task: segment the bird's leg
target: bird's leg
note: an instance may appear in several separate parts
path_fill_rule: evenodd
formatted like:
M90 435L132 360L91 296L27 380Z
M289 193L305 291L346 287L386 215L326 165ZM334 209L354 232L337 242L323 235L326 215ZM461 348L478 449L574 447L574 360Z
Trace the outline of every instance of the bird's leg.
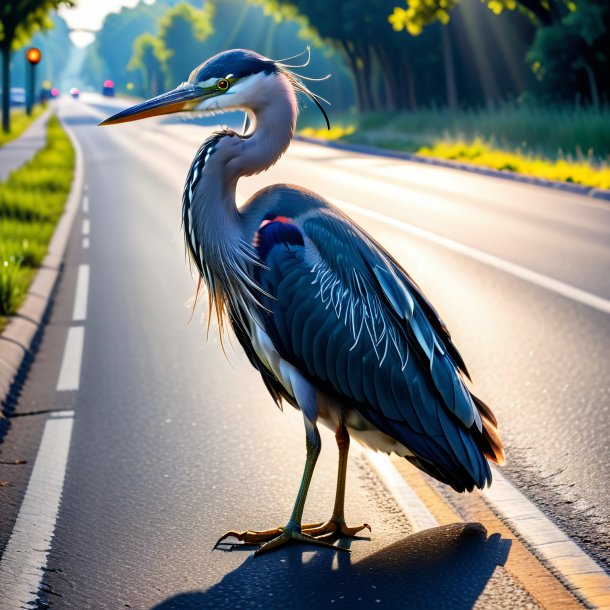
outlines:
M265 543L256 551L255 555L259 555L275 549L291 541L308 543L326 547L335 550L346 550L317 539L310 535L301 532L301 524L303 509L315 466L321 449L321 440L316 424L305 417L307 455L302 479L290 519L284 527L261 532L249 531L241 532L229 531L220 538L216 546L229 537L233 537L243 542L254 544Z
M331 535L352 537L367 527L370 532L370 527L367 523L353 527L347 527L344 515L344 504L346 484L347 466L350 441L349 433L342 422L338 425L335 437L339 452L338 474L335 501L333 512L330 520L324 523L307 524L303 525L302 532L315 537Z

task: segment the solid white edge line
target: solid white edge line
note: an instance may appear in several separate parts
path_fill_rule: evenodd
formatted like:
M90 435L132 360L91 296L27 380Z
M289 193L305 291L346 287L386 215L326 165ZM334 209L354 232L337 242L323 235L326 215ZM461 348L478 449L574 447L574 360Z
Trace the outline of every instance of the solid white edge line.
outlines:
M12 532L0 562L0 610L14 610L18 608L31 608L35 604L47 562L47 556L50 550L61 499L70 444L74 415L74 411L61 411L51 414L45 426L35 462L21 506Z
M82 234L85 235L89 235L90 231L90 220L88 219L84 219L82 225Z
M364 454L381 480L411 524L415 533L427 529L437 527L439 523L420 498L407 483L391 461L388 455L370 450L365 450Z
M73 321L85 321L87 314L87 309L89 286L90 267L86 264L79 265L75 295L73 310Z
M553 523L528 499L515 488L495 467L493 473L493 482L490 488L483 491L483 496L493 509L546 565L561 578L569 589L585 603L597 608L610 607L610 577L603 568L599 565L559 528Z
M337 207L354 212L399 229L407 233L436 244L461 254L553 292L570 299L589 306L605 313L610 313L610 300L606 299L529 269L453 240L448 238L442 237L424 229L374 211L331 197L326 198Z
M80 381L80 376L85 330L83 326L77 327L69 327L62 362L56 388L57 391L73 391L79 389Z

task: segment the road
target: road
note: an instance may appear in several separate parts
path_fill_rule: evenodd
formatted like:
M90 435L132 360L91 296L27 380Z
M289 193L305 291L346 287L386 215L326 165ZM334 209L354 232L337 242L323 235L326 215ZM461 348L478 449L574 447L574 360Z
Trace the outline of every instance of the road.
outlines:
M51 319L19 400L18 411L74 410L74 423L63 493L41 597L52 608L304 607L348 604L399 606L407 598L413 607L525 607L532 599L501 571L497 539L464 535L458 526L406 538L411 528L361 455L354 451L349 464L347 521L372 523L371 539L353 541L350 555L291 548L253 561L251 550L211 551L216 538L228 529L268 528L287 521L305 457L301 416L289 407L281 414L237 347L224 357L214 328L207 341L201 310L192 317L186 304L196 288L185 261L180 224L181 190L191 159L209 129L186 123L153 120L103 129L95 125L114 110L118 102L90 98L61 102L61 114L78 139L84 154L88 204L77 217ZM610 327L608 313L587 302L587 294L610 300L610 206L558 191L455 171L295 142L286 156L267 173L240 182L239 196L245 198L267 183L300 183L334 200L390 250L412 274L441 313L469 367L477 393L494 407L508 452L504 475L600 562L610 565L607 452L610 435ZM84 328L84 345L78 391L58 391L57 385L68 329L73 323L77 279L82 265L88 265L90 276ZM326 432L305 516L312 521L327 518L332 506L336 461L333 434ZM16 417L1 454L33 461L47 416ZM0 478L12 480L4 491L7 509L0 517L0 551L6 544L30 467L0 466Z

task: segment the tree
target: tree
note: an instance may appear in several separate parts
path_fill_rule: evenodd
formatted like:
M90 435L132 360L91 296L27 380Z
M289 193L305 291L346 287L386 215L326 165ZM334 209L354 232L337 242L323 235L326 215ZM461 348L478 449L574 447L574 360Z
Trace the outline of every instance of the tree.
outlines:
M134 40L133 50L133 54L128 66L129 71L139 70L142 76L144 95L149 96L155 96L162 92L164 79L163 64L166 58L166 52L161 41L156 37L149 33L144 33Z
M387 109L393 110L412 106L415 98L413 72L411 68L412 58L409 46L404 44L404 37L394 32L388 27L387 16L396 0L344 0L332 3L325 0L259 0L270 10L282 18L300 19L305 29L323 41L328 43L342 55L353 76L358 109L362 111Z
M186 80L193 68L193 61L195 57L201 61L205 58L201 55L201 43L213 32L212 21L213 8L211 3L206 3L205 8L200 10L186 3L182 3L169 10L159 23L159 31L158 38L164 50L163 55L167 89Z
M102 27L96 36L95 42L89 47L87 62L87 76L91 84L98 88L104 80L109 79L114 80L117 90L125 91L127 84L131 78L128 67L134 51L134 41L142 34L156 31L158 21L168 8L164 3L158 1L151 5L141 2L132 8L123 7L120 12L108 14L104 20Z
M605 0L576 0L570 7L570 11L558 22L538 29L532 46L527 55L527 60L531 64L538 81L537 93L542 99L549 100L563 99L573 101L574 94L581 94L588 99L595 108L599 107L601 100L610 101L610 76L608 72L608 60L610 56L610 4Z
M496 16L506 10L518 10L526 14L537 29L535 37L527 57L539 82L538 92L544 100L569 99L575 92L584 94L594 106L600 103L600 89L605 96L610 96L610 81L607 64L610 53L610 6L607 0L481 0ZM388 18L395 29L405 29L414 35L419 34L426 25L438 21L445 25L449 22L451 12L460 4L461 0L407 0L407 8L397 7Z
M52 24L48 16L50 11L57 8L61 5L73 5L73 0L12 0L8 2L2 2L0 9L0 51L2 55L2 125L5 132L10 131L10 63L12 51L29 40L31 34L37 30L51 28Z
M439 0L438 3L419 0L409 0L409 6L406 10L396 6L388 19L395 31L407 30L412 36L419 36L423 32L424 26L438 21L445 26L449 23L449 11L454 8L459 0ZM441 30L441 40L443 52L443 61L447 98L447 106L453 110L457 108L458 98L452 44L448 30L444 26Z

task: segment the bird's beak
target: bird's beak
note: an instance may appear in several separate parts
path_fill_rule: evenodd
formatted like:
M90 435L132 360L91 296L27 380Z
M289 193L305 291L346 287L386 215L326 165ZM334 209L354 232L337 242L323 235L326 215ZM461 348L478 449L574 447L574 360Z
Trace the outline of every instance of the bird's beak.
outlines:
M175 89L146 101L126 109L102 121L99 125L108 125L115 124L137 120L148 117L178 112L191 109L198 105L202 99L206 96L206 92L202 89L189 83L184 83Z

